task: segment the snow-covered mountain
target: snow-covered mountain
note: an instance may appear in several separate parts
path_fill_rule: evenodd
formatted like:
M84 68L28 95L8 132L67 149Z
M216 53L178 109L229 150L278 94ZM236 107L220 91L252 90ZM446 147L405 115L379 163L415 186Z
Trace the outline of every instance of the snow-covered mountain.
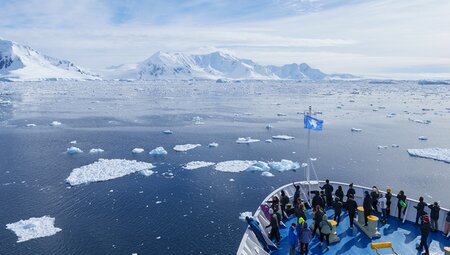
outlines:
M61 60L44 55L33 49L33 48L0 38L0 81L29 81L52 80L100 80L99 76L84 70L67 60Z
M347 75L343 76L326 74L317 69L312 68L305 63L284 65L280 67L276 66L264 66L247 59L241 59L227 53L221 52L216 52L200 55L193 55L181 53L167 53L159 51L146 60L124 71L124 65L108 68L108 73L112 73L109 78L133 80L177 79L215 79L248 80L277 80L284 79L307 80L315 80L349 78L354 77Z

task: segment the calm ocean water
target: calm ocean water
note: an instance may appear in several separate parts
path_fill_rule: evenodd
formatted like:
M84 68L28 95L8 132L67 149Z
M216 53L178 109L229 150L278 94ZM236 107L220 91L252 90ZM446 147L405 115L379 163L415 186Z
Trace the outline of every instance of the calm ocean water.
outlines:
M450 164L408 156L406 149L413 148L450 147L450 86L420 86L414 83L386 84L369 84L362 82L322 83L266 82L217 84L205 82L139 82L43 82L39 83L0 83L0 226L0 254L234 254L246 227L238 218L240 211L255 211L262 199L275 188L303 177L303 171L274 173L275 177L269 178L256 173L223 173L211 167L194 170L182 170L181 165L196 160L218 162L237 159L271 161L286 159L301 162L305 161L307 131L303 127L301 113L311 105L325 123L323 132L312 132L311 146L312 156L318 158L315 165L319 178L385 188L389 185L396 192L402 188L408 197L417 198L422 195L428 202L439 201L443 207L450 208ZM154 164L156 173L149 177L134 174L113 180L71 187L64 181L74 168L93 163L100 158L136 159ZM4 226L9 223L46 215L56 218L55 226L63 230L55 235L18 243L16 235ZM198 143L203 145L184 154L171 150L176 144ZM84 153L71 156L64 153L74 139ZM294 135L294 140L264 143L271 135ZM163 157L151 157L147 152L161 145L170 153ZM262 141L248 145L235 144L238 137L252 137ZM146 152L134 156L130 151L137 147L145 148ZM87 153L92 148L102 148L106 152L94 155ZM408 119L431 120L431 124L421 124ZM202 125L196 125L192 119L197 116L203 118ZM207 147L210 142L220 143L218 148ZM51 121L60 121L62 126L50 126ZM360 133L350 132L351 127L363 129ZM162 134L166 129L174 131L172 135ZM426 136L428 141L419 141L418 136ZM266 130L269 123L274 129ZM37 127L25 127L34 123ZM377 149L381 145L388 149Z

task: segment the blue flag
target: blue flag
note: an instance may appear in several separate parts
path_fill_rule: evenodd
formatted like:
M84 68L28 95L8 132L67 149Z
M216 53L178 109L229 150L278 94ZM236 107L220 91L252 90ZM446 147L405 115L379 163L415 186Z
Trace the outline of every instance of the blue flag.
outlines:
M322 130L323 124L323 120L320 120L312 117L308 115L305 115L304 120L304 128L309 129L320 131Z

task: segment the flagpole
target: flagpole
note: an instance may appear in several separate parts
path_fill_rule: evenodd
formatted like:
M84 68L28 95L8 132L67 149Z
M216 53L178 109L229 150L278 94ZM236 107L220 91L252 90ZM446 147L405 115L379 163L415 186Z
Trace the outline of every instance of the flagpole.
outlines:
M307 149L307 166L305 174L306 176L306 180L309 184L310 180L310 157L311 159L310 152L310 137L311 129L308 129ZM308 116L311 116L312 112L312 108L310 105L309 108Z

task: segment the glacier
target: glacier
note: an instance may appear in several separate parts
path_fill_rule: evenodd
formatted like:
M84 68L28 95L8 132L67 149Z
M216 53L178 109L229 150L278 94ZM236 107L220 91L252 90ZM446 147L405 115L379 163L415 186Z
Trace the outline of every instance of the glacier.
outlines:
M137 172L141 172L145 175L148 170L155 168L151 163L141 162L135 160L115 159L101 159L91 164L87 165L77 168L73 169L69 176L66 180L72 186L94 182L98 182L103 181L114 179L128 175Z
M63 230L54 226L55 218L48 216L43 216L38 218L37 217L33 217L26 220L21 220L17 222L8 224L6 225L6 229L13 231L18 237L17 243L24 242L33 239L51 236Z

